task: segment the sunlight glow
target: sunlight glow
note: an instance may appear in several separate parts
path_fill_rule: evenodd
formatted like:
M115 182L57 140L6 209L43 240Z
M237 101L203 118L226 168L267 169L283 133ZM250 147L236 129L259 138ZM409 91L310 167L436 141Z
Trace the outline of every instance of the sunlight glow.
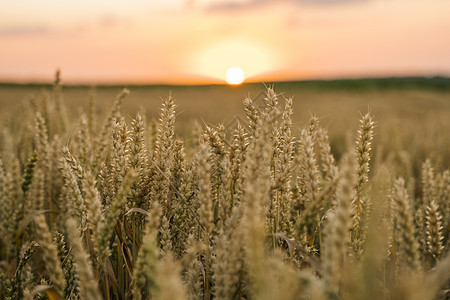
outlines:
M237 85L242 83L244 80L244 73L242 69L237 67L231 67L233 68L229 68L226 73L226 80L229 84L233 85Z
M216 41L212 41L209 43L193 49L191 62L187 69L195 70L198 75L206 76L220 80L228 79L224 77L226 70L233 66L237 66L245 71L245 80L249 80L255 76L265 73L277 67L278 63L277 59L273 57L271 49L263 44L239 38Z

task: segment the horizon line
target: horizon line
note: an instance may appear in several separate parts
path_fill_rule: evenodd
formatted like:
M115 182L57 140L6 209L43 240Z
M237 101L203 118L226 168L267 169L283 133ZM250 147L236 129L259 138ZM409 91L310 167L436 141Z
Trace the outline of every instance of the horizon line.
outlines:
M263 80L249 80L237 85L229 85L226 81L222 82L188 83L181 82L177 83L162 82L158 82L120 81L116 81L93 83L82 81L73 81L65 82L62 79L62 86L71 87L115 87L119 86L134 87L146 87L169 86L181 87L198 86L227 86L236 88L244 85L253 84L266 84L289 83L293 83L336 82L374 80L401 80L414 79L431 80L433 79L450 80L450 75L434 74L436 75L427 75L419 74L417 75L410 75L366 76L348 76L324 78L293 79ZM0 86L50 86L54 85L54 80L9 80L0 78Z

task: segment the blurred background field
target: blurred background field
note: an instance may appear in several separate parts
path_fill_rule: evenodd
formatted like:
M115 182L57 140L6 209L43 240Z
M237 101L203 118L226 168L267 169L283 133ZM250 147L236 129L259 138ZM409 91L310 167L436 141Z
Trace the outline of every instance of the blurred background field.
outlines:
M382 79L288 82L282 82L274 84L275 91L283 97L294 97L294 127L299 128L305 125L312 113L321 118L321 124L328 129L333 153L339 158L357 129L359 116L369 110L374 114L376 122L375 151L375 160L389 161L393 163L409 164L408 168L417 177L422 162L428 157L443 169L450 167L450 80L445 78L399 78L395 79ZM230 136L237 122L246 123L242 102L245 97L250 97L258 104L263 105L265 88L262 82L237 86L214 85L198 86L126 86L131 92L124 102L122 111L131 119L139 111L144 112L148 122L157 119L162 99L171 93L176 100L177 108L177 115L176 134L189 142L195 122L209 124L223 124ZM3 130L11 130L13 135L21 134L28 124L22 124L24 118L17 118L18 114L25 114L34 101L40 101L53 91L51 85L26 85L4 84L0 86L0 116ZM76 121L81 113L86 108L92 88L85 86L63 86L63 97L70 121ZM104 118L117 94L122 90L123 86L95 86L96 115L100 118Z

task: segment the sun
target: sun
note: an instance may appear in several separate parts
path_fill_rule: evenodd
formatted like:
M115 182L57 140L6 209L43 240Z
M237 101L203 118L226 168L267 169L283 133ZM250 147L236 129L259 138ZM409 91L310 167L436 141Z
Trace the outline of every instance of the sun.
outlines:
M237 85L242 83L244 80L244 73L242 69L238 67L231 67L233 68L229 68L226 73L226 80L229 84L233 85Z

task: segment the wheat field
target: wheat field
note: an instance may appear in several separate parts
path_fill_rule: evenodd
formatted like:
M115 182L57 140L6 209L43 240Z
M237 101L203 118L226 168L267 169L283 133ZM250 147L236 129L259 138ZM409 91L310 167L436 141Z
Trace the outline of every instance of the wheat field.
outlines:
M0 190L0 299L369 299L448 299L450 295L450 179L449 92L424 90L356 92L367 101L360 101L349 91L303 89L301 96L292 98L293 91L291 86L243 86L224 93L226 87L176 88L170 94L164 86L151 91L159 97L152 98L142 89L116 91L112 88L97 91L84 89L63 90L58 78L52 87L42 90L27 90L33 94L20 105L17 101L25 92L16 88L1 90ZM242 97L243 89L249 89L239 101L228 99L224 96ZM323 98L331 99L324 106Z

